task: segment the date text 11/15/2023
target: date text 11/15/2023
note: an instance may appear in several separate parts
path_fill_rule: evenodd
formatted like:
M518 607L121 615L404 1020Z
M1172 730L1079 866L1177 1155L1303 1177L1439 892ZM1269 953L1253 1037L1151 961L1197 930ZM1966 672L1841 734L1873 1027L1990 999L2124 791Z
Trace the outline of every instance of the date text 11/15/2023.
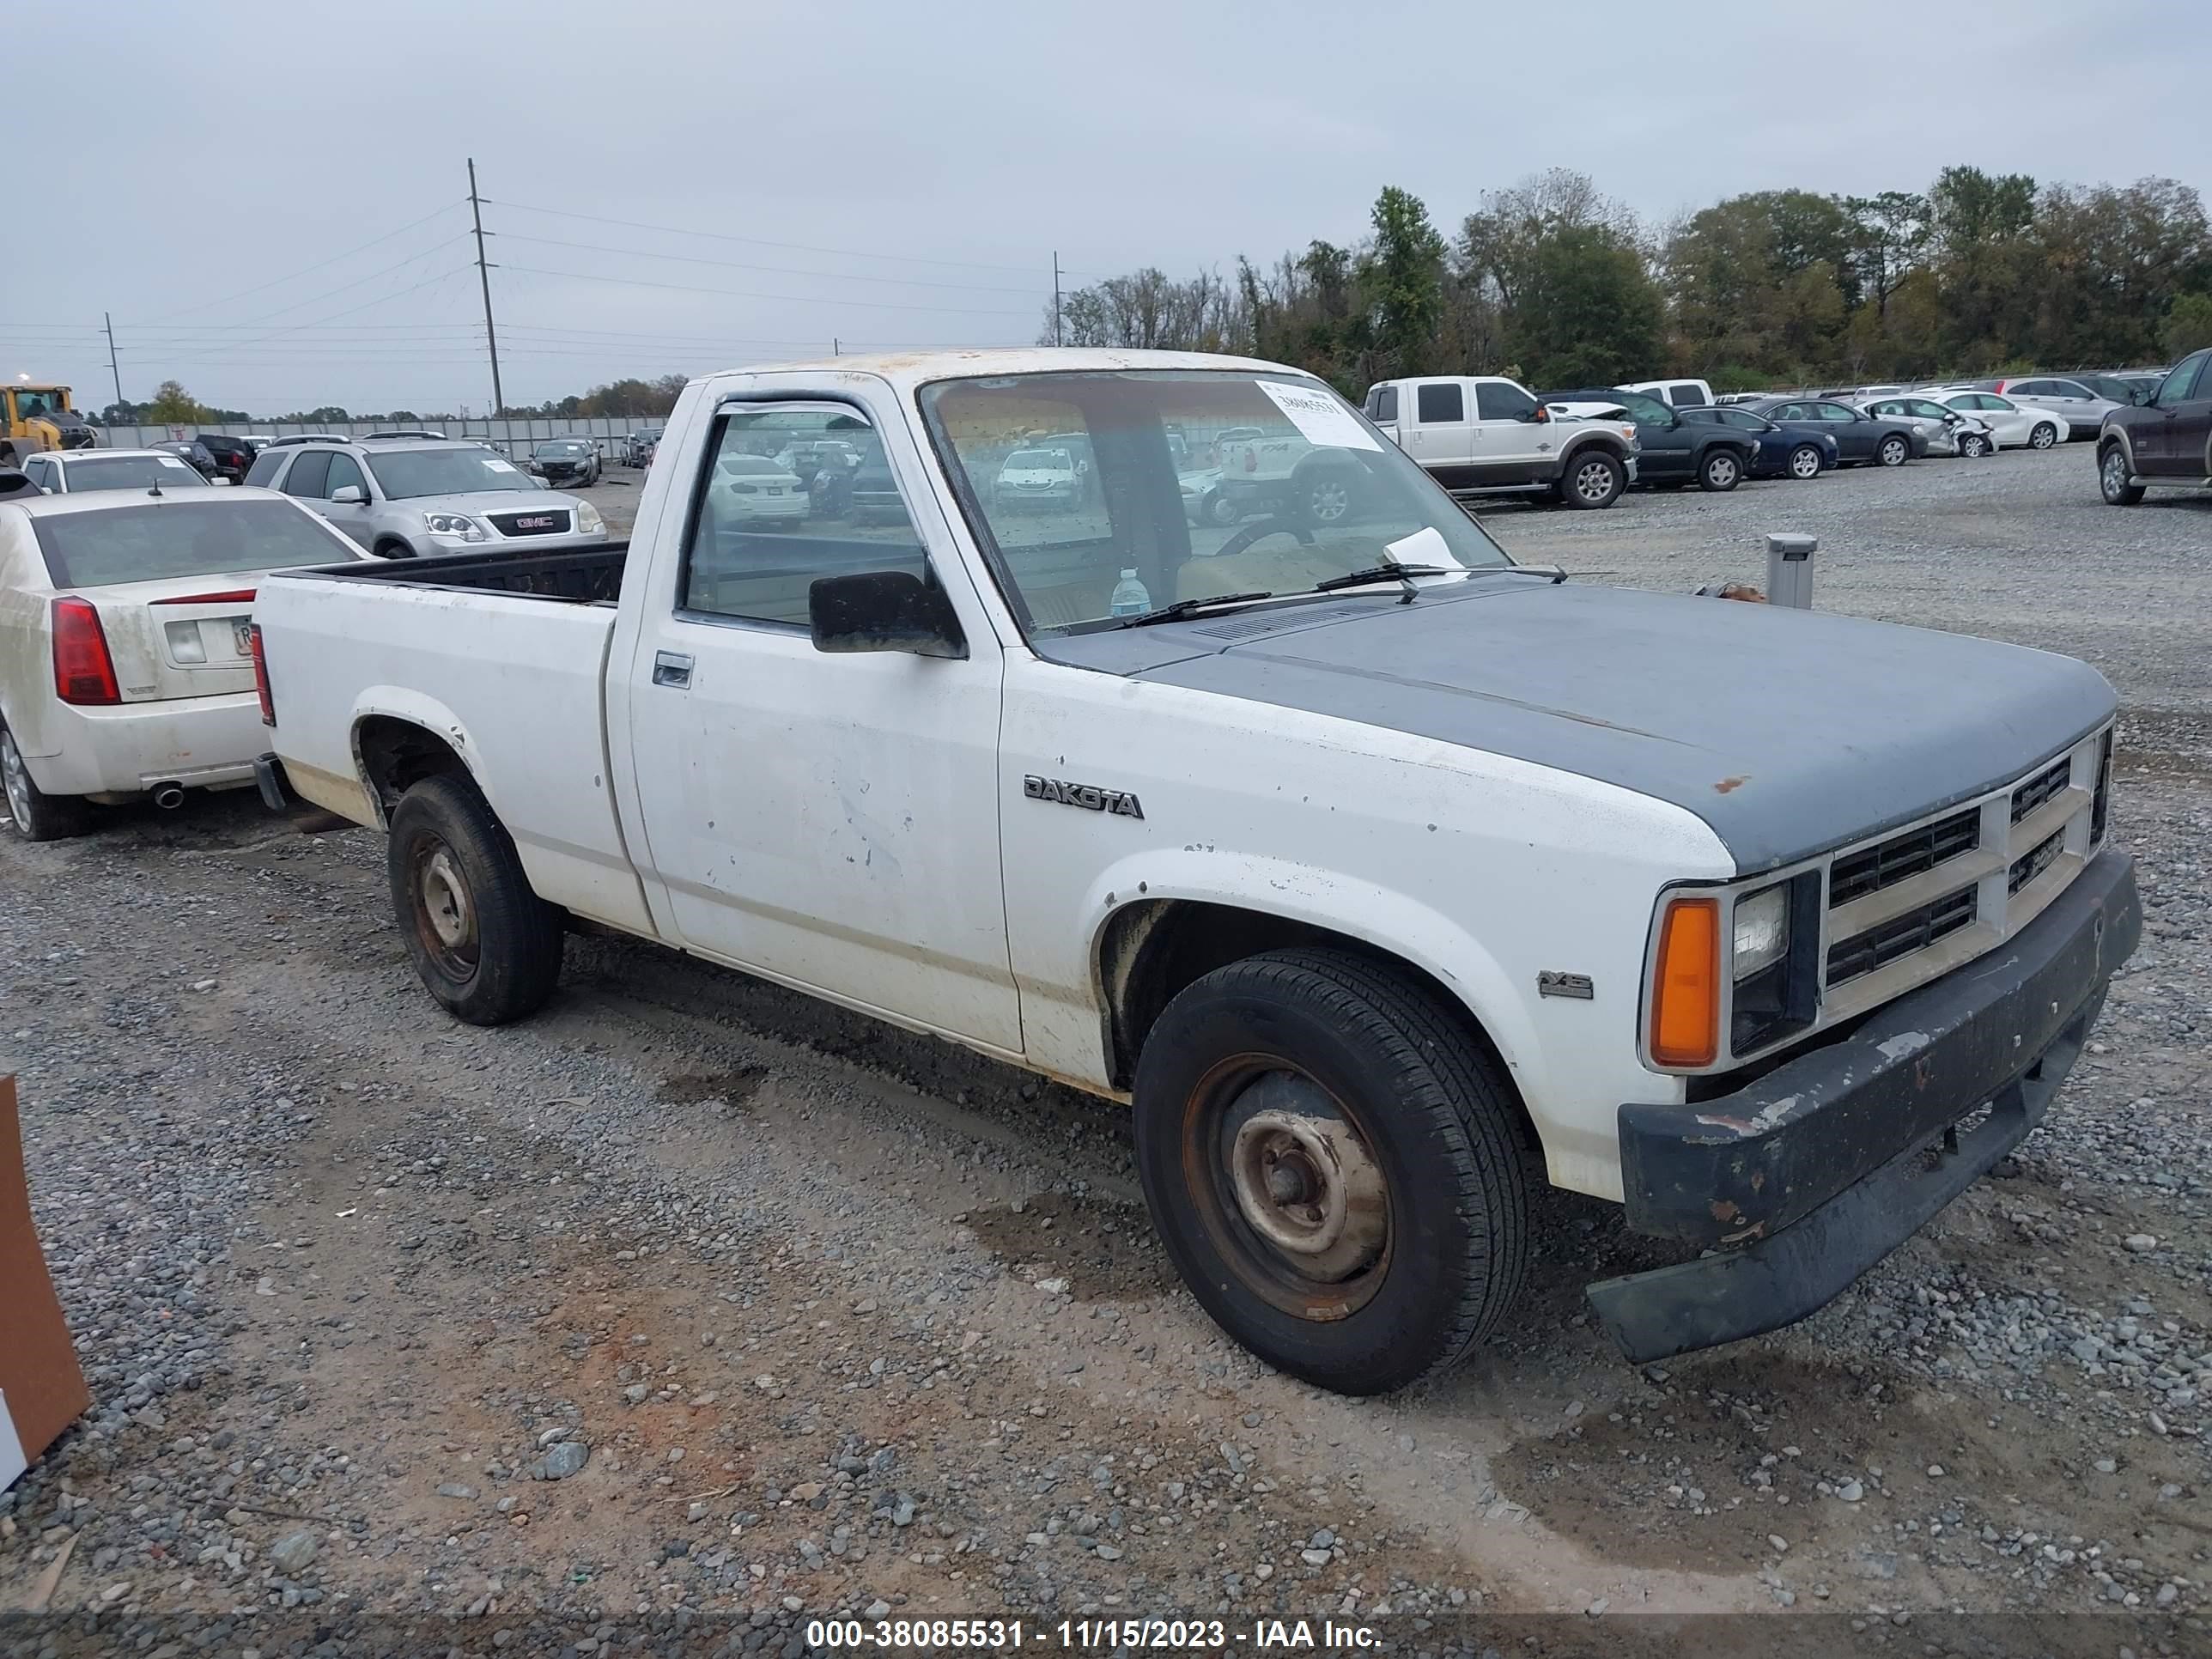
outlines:
M1017 1650L1033 1644L1066 1650L1131 1650L1191 1651L1243 1647L1253 1650L1344 1652L1371 1650L1380 1640L1372 1627L1331 1620L1269 1620L1255 1621L1248 1628L1233 1628L1219 1619L1066 1620L1054 1626L1028 1625L1019 1620L942 1619L872 1620L811 1620L805 1629L809 1648L926 1652Z

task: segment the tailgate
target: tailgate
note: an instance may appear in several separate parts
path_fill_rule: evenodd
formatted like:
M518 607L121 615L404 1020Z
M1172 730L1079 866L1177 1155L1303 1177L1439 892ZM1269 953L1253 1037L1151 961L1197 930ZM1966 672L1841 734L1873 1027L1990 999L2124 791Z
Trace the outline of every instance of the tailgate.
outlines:
M99 614L124 702L140 702L252 691L255 686L246 632L258 584L269 572L170 579L70 590L73 596L91 602Z

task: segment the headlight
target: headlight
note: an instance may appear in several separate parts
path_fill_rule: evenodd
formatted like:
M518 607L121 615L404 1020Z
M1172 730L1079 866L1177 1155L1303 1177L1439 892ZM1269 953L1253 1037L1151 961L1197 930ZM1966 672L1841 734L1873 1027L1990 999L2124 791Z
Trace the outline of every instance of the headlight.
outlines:
M1788 893L1787 885L1776 885L1737 900L1734 911L1731 963L1733 977L1739 983L1780 960L1786 954L1790 938Z
M457 537L471 543L486 541L489 538L486 532L471 518L465 514L432 512L422 514L425 529L433 534Z
M602 515L593 504L586 501L579 502L576 518L577 529L580 533L592 534L603 533L606 527Z

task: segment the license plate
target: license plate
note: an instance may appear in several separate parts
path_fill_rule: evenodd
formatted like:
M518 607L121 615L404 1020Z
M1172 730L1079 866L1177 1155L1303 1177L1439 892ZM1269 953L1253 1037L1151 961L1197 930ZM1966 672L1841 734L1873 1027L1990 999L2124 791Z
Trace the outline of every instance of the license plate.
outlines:
M234 617L229 619L233 633L234 648L237 655L242 658L251 657L252 652L252 623L250 617Z
M552 529L558 525L557 516L547 514L519 516L515 521L517 529L520 531L538 531Z

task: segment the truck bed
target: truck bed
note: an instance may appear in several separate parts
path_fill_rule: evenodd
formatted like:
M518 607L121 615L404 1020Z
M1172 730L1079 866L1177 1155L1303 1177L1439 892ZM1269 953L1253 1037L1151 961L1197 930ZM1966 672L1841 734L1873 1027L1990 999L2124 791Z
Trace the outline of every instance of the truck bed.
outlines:
M592 548L537 554L525 548L467 553L430 558L351 562L291 574L355 581L502 592L582 604L614 604L617 599L630 544L625 541Z

